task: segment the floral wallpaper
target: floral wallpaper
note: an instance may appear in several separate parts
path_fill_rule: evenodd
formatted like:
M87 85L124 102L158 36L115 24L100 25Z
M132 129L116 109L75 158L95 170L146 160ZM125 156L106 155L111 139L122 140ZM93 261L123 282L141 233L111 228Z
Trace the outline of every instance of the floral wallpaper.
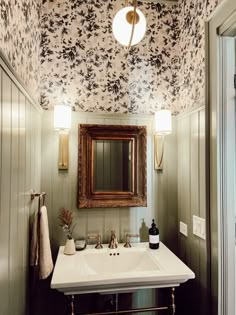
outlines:
M166 4L142 2L137 3L147 20L147 31L142 41L128 51L115 40L112 33L112 21L116 12L124 5L124 1L114 0L24 0L20 1L12 0L1 0L0 5L0 40L1 48L35 99L40 101L43 109L52 109L55 104L62 103L69 103L76 111L136 113L151 113L161 108L169 108L176 114L205 104L205 71L204 20L214 9L220 0L179 0L179 4Z
M35 100L39 102L40 61L40 43L41 37L40 22L41 0L23 0L19 1L15 0L0 0L0 45L1 49L6 56L13 67L24 83Z
M178 44L179 49L176 58L179 65L178 78L179 91L178 100L175 104L177 106L176 111L181 112L205 105L205 47L204 24L205 20L221 0L181 0L180 5L180 10L178 20L180 30L180 34Z
M175 51L177 49L178 29L177 17L179 6L148 3L139 3L139 7L146 17L147 21L147 28L146 35L140 43L132 48L129 52L114 39L112 32L112 21L115 14L124 5L124 1L114 0L51 0L43 2L42 23L41 68L41 103L44 109L50 109L56 104L64 102L73 106L76 111L84 111L93 112L148 113L153 112L159 108L171 108L175 102L178 89L175 70L177 61Z

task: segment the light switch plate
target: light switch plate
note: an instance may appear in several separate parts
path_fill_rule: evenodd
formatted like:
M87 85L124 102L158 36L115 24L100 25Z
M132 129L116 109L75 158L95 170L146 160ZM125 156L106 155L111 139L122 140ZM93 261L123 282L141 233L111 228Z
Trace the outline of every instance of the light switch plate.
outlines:
M195 216L193 216L193 234L205 240L206 238L206 226L205 219Z
M188 236L188 226L184 223L180 221L180 233L186 236Z

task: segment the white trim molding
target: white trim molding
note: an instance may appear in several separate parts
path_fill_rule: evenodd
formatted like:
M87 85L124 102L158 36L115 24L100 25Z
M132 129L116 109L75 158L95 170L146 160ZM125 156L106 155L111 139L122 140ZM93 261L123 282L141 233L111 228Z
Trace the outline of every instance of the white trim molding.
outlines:
M226 133L227 135L226 120L228 113L227 105L225 106L224 92L226 88L224 82L225 76L224 71L225 67L224 60L226 55L224 38L219 35L219 29L223 30L224 24L232 32L233 21L231 18L236 10L236 4L235 0L226 0L221 3L218 8L208 19L206 23L206 30L207 40L206 44L207 50L207 100L207 144L210 148L207 148L207 164L209 171L208 177L209 179L209 198L208 209L210 221L210 232L211 238L210 242L211 248L211 284L212 306L212 314L225 315L230 315L235 314L234 297L235 277L234 279L235 267L230 263L234 259L235 246L234 242L229 241L229 237L232 233L232 225L229 220L232 210L228 209L228 194L230 190L227 181L228 168L227 153L227 145ZM223 36L231 36L226 31ZM227 23L231 19L232 23Z
M22 80L16 72L1 48L0 49L0 65L2 68L8 75L11 79L16 85L24 94L30 102L38 111L42 113L43 111L43 109L42 108L30 93L25 85Z

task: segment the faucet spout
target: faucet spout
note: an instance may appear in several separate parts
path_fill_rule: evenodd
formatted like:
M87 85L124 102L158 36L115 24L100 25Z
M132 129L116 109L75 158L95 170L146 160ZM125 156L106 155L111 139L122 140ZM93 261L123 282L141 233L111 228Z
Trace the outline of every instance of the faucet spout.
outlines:
M118 247L118 242L117 238L115 234L115 231L111 231L111 238L108 246L110 249L114 249Z

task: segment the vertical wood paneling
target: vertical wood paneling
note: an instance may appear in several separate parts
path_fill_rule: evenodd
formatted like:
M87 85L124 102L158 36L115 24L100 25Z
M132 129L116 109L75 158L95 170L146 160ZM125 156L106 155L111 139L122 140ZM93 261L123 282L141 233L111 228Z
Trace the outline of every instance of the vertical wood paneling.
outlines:
M19 258L22 263L21 266L21 275L20 279L21 291L21 300L26 302L26 263L28 256L28 252L26 248L26 238L27 240L25 221L25 179L26 167L25 152L26 148L25 139L25 109L26 99L24 95L20 92L19 99L19 166L18 170L19 178L18 176L19 185L19 189L18 196L19 194L18 203L18 244Z
M26 234L25 246L27 250L26 255L26 283L29 283L29 270L28 261L27 259L29 255L29 250L30 238L29 240L30 231L29 224L31 216L33 213L33 209L34 209L31 205L31 201L27 196L32 188L35 189L39 188L39 185L33 182L31 187L31 153L30 155L31 149L31 145L30 126L31 125L30 118L30 111L32 106L30 102L26 99L25 116L25 166L26 164L25 173L25 190L26 194L25 207L25 236ZM30 291L28 286L26 286L27 299L26 302L26 314L28 314L29 298Z
M206 178L205 180L206 174L206 159L205 154L206 150L205 145L206 145L205 132L205 109L199 112L199 209L199 216L206 219ZM208 277L207 273L208 269L207 266L208 262L207 255L207 248L205 240L200 239L199 244L199 251L200 255L199 260L200 261L199 266L199 277L201 285L201 289L200 294L202 302L203 301L202 305L205 305L205 309L201 313L209 314L209 306L207 286L208 281Z
M189 117L185 117L178 125L178 166L177 164L178 170L178 222L182 221L190 226L191 222L190 201L190 121ZM179 240L179 252L180 256L184 261L188 263L191 256L189 251L190 249L186 240L186 236L180 235Z
M192 221L193 215L199 216L200 212L199 205L199 112L195 112L189 117L190 121L190 174L190 211L186 210L189 214L187 220L190 232L189 237L191 240L189 261L191 265L195 272L196 277L199 278L199 258L200 260L199 253L199 237L194 236L191 232L193 229Z
M177 141L176 132L177 134L176 125L176 119L172 118L172 128L173 130L171 134L165 137L165 144L163 160L163 171L155 171L157 184L156 183L157 189L156 188L157 197L153 201L153 206L157 208L158 225L160 230L160 239L173 251L177 254L178 242L176 236L178 233L177 216L178 216L177 193L177 147L176 143ZM152 166L153 168L153 161Z
M35 155L34 159L35 163L35 177L34 181L35 181L37 186L40 190L41 174L41 155L42 151L41 140L41 128L42 120L41 115L38 115L37 110L36 108L32 107L34 110L33 117L34 117L33 121L35 122L34 127L34 131L35 131L34 135L35 151Z
M0 311L1 315L28 315L27 299L28 285L29 224L30 188L40 189L40 154L39 156L41 134L37 124L40 122L40 111L35 108L26 98L13 77L0 67L0 111L1 115L0 126L1 130L0 161L0 245L1 252L0 257ZM35 137L30 134L34 131ZM33 167L37 167L36 173Z
M1 188L2 168L2 116L3 118L2 113L2 75L3 75L1 67L0 68L0 201L1 199L1 194L2 196ZM0 205L0 225L2 221L2 209ZM0 273L0 291L2 290L1 281L2 280L2 276ZM1 243L1 239L0 237L0 241ZM1 299L0 302L1 304Z
M176 236L178 233L178 207L177 200L178 196L177 179L178 164L177 163L177 131L176 120L172 117L172 134L167 136L165 141L164 166L164 174L165 179L164 184L165 190L165 194L162 198L161 194L159 199L163 199L166 204L167 214L166 213L167 220L166 243L170 248L173 251L177 254L178 252L178 242Z
M195 315L202 314L208 314L207 301L207 258L206 241L193 234L193 214L205 219L206 215L206 197L205 150L205 109L200 109L178 118L178 134L177 138L178 150L178 221L184 222L188 227L188 238L179 233L179 254L181 259L188 264L191 269L195 272L196 280L187 284L187 291L185 292L184 285L181 291L183 295L188 294L188 310L180 309L181 314L191 314Z
M19 262L18 255L19 255L18 248L18 242L15 240L18 240L18 202L19 198L18 194L19 188L18 172L19 166L19 91L17 87L12 83L12 123L11 156L11 196L10 219L10 250L9 262L10 270L10 291L13 296L15 296L15 303L10 303L10 314L17 314L19 308L20 302L20 297L18 293L20 289L20 280L18 277L18 260Z
M2 127L1 131L2 141L1 176L1 199L0 203L1 207L0 228L0 241L1 255L2 259L1 264L2 265L0 273L1 273L0 283L1 289L1 312L5 315L9 314L9 297L10 293L9 288L9 245L10 223L10 201L11 187L10 183L11 165L11 82L9 78L3 70L2 75L2 105L1 103L2 111Z

